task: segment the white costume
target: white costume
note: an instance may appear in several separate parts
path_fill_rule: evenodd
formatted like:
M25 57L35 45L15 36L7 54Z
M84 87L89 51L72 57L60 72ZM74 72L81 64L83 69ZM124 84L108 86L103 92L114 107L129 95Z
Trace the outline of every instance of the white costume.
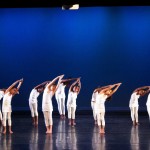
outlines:
M102 126L105 126L105 118L104 120L105 112L105 102L108 96L107 95L98 93L96 96L96 100L95 107L94 107L97 118L98 127L99 126L102 124Z
M75 92L69 91L67 103L68 117L70 119L75 119L76 103L77 95L77 93Z
M138 96L136 92L134 92L131 96L130 100L129 105L131 112L131 117L132 121L135 121L135 118L137 123L138 121L138 109L139 107L138 100L140 96L139 94Z
M95 120L97 120L96 115L95 109L96 95L99 93L97 92L96 92L92 94L91 105L93 112L94 121Z
M31 112L31 116L33 117L38 116L38 109L37 111L38 107L38 103L37 98L38 97L40 93L35 89L32 89L32 90L29 97L29 105Z
M4 95L4 91L0 91L0 101L2 99ZM2 116L1 109L0 110L0 120L2 120Z
M52 103L52 99L53 93L51 90L50 92L47 86L46 87L43 94L42 106L42 110L44 115L45 123L46 126L53 125L52 114L53 108Z
M149 93L146 104L149 117L150 119L150 95Z
M65 115L65 89L66 85L65 85L62 83L61 83L58 88L55 94L56 99L57 101L59 113L61 115Z
M11 92L8 92L4 95L3 100L2 108L3 116L3 125L6 126L6 121L8 118L8 125L11 126L11 117L12 107L11 106L12 94L9 93Z

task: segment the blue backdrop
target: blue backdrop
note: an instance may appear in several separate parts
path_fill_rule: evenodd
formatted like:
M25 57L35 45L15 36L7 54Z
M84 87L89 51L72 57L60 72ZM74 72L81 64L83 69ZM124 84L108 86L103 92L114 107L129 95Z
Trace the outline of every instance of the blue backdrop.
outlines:
M77 105L78 109L90 109L90 102L92 93L95 87L120 82L123 83L118 92L114 95L112 100L106 103L107 109L127 109L130 97L133 90L139 86L150 85L150 19L150 7L142 6L140 7L99 7L81 8L77 11L62 11L61 8L10 8L0 9L0 64L1 68L0 75L0 88L7 87L17 79L24 78L24 82L20 91L20 95L15 96L12 101L13 109L18 110L22 110L29 109L28 104L28 99L31 89L38 84L46 80L52 80L56 75L65 74L65 77L82 77L82 88L77 100ZM145 108L147 96L145 96L139 101L141 107ZM42 96L39 96L39 107L41 107ZM53 101L54 107L56 107L56 102L54 98Z

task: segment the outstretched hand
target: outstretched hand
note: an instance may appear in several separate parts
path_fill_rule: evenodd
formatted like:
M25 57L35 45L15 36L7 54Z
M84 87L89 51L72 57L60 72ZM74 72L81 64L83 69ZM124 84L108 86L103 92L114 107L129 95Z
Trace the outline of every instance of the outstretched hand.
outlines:
M23 82L23 78L19 80L19 82Z
M117 83L116 85L120 86L122 83Z
M77 78L78 83L79 82L81 78L80 76L79 78Z
M64 76L64 74L59 76L61 80Z

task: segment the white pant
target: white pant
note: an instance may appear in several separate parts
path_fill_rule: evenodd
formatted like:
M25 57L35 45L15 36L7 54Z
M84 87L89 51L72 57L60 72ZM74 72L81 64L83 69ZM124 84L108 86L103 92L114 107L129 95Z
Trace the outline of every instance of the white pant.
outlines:
M29 103L30 108L31 112L31 116L33 117L38 116L37 103Z
M57 101L59 114L62 115L62 114L65 115L65 98L58 98Z
M11 112L3 112L3 126L6 126L6 121L8 118L8 126L11 126L12 125L11 116Z
M147 109L149 117L150 119L150 105L147 105Z
M94 107L95 103L93 102L91 102L91 108L92 106L94 120L97 120L96 115L96 113Z
M100 109L97 113L97 120L98 126L103 125L101 126L105 126L105 117L104 119L105 115L105 109Z
M0 118L1 122L3 119L2 114L0 109Z
M130 107L131 113L131 117L132 121L135 121L135 119L137 123L138 121L138 106L136 107Z
M75 115L76 107L73 107L67 106L68 114L68 119L75 119Z
M43 111L45 121L45 125L48 126L53 125L52 112L53 111Z

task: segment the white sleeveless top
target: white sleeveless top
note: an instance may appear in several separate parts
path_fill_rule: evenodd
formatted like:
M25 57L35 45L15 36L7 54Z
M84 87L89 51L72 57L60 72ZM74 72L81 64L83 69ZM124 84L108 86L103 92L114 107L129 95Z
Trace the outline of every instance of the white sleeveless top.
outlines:
M37 97L38 97L40 93L35 89L32 89L32 90L29 97L29 103L37 103Z
M150 106L150 95L149 93L146 104L148 106Z
M4 91L0 91L0 101L4 96Z
M108 96L107 95L98 93L96 96L96 107L94 107L98 110L103 109L105 109L105 102Z
M57 100L61 98L65 99L65 90L66 84L65 86L62 82L58 87L57 92L56 90L55 96Z
M136 92L134 92L131 96L129 103L129 107L138 107L139 106L138 101L138 100L140 96L139 94L138 96Z
M75 92L69 91L67 103L67 107L76 107L76 105L77 93Z
M44 90L42 104L42 111L53 111L52 100L52 98L53 92L48 90L48 88L47 86Z
M3 98L2 111L3 112L12 112L11 104L12 96L10 93L11 92L7 92L4 96Z

